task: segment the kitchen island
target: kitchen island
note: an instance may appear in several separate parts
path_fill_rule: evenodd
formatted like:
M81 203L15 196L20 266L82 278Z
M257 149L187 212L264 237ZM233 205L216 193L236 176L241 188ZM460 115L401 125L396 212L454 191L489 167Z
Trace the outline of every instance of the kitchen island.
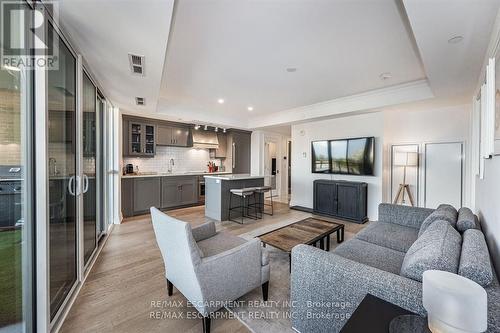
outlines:
M264 176L254 176L247 174L231 174L229 175L205 175L205 214L206 216L219 221L223 221L228 220L229 214L229 208L230 190L251 187L264 186ZM233 201L233 206L236 206L240 204L239 200L236 197ZM238 217L238 212L235 209L230 216L235 217Z

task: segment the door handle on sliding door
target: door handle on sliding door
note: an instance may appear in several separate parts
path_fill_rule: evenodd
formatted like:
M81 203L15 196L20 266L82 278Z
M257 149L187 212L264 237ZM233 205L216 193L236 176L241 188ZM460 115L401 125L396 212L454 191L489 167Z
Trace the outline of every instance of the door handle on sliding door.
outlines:
M86 193L88 190L89 184L89 180L87 175L85 173L83 176L83 183L84 181L83 188L83 193Z
M81 181L79 176L71 176L68 182L68 191L72 196L76 196L80 194L81 194Z
M71 176L68 182L67 188L68 186L68 192L73 196L75 196L75 192L73 187L74 185L75 180L75 176Z

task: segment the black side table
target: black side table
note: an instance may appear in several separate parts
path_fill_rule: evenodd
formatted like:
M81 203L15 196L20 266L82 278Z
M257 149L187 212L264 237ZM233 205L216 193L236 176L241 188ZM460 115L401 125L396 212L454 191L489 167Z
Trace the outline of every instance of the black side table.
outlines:
M389 333L390 322L395 318L404 315L418 315L370 294L367 294L340 332L343 333L357 333L361 332L380 333Z

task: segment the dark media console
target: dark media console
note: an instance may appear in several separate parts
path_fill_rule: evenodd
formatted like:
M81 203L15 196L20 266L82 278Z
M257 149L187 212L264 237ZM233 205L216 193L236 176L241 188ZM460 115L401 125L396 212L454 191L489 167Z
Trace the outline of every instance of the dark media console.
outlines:
M334 180L314 180L313 203L313 210L315 214L326 215L352 221L358 223L364 223L368 221L367 212L367 190L368 184L363 182L357 182Z

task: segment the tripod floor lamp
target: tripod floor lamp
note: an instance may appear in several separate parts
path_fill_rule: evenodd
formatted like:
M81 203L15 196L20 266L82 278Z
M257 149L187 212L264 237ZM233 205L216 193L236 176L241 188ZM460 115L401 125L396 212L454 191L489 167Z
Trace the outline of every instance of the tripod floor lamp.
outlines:
M410 202L411 206L414 206L414 200L410 189L410 185L406 183L406 175L407 167L413 167L418 166L418 152L396 152L394 156L394 166L402 166L404 169L403 182L399 186L399 188L393 202L394 204L398 204L400 202L405 205L405 194L407 195Z

